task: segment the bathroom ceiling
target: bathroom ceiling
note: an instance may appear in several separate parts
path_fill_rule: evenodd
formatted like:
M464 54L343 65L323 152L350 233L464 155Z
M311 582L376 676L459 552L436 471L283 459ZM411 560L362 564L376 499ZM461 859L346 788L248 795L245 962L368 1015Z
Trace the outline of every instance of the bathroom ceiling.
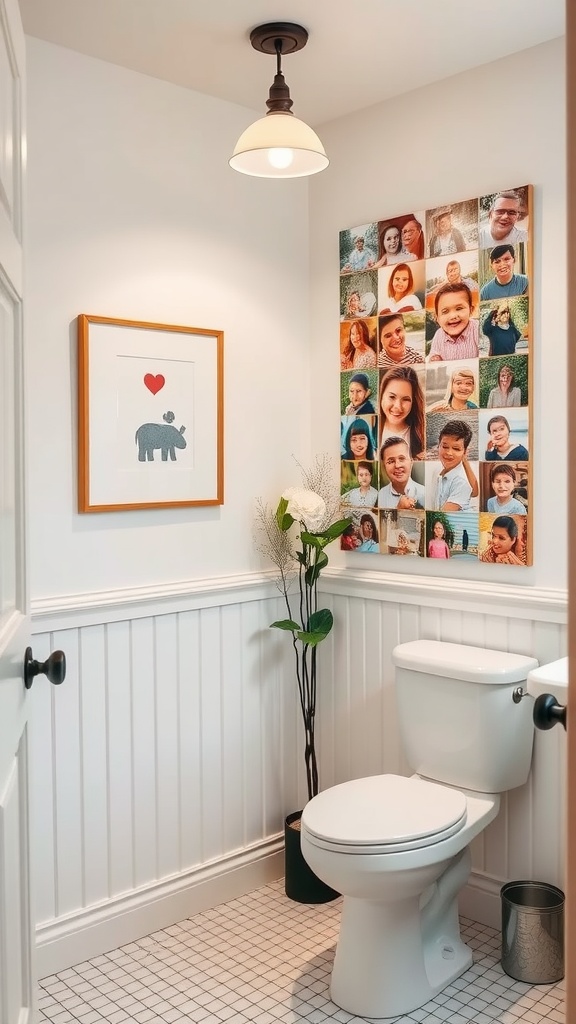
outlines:
M292 94L295 114L316 125L564 34L565 0L348 0L186 0L18 0L26 34L204 93L263 112L275 68L275 58L255 52L249 42L249 31L258 24L276 20L297 22L307 27L311 39L304 50L284 59L283 70ZM513 82L502 81L502 113L514 118L529 105L529 97L515 95ZM478 96L478 111L471 110L471 132L482 111L482 99Z

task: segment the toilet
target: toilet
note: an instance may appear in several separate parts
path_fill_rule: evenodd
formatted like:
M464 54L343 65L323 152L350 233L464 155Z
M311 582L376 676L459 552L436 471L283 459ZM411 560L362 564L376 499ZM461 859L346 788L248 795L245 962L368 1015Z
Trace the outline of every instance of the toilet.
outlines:
M301 848L306 861L320 878L343 895L342 916L331 981L331 998L338 1006L356 1016L382 1018L403 1015L425 1004L472 965L472 953L459 937L458 894L469 878L471 863L469 844L498 814L501 793L524 784L529 774L533 741L532 700L519 700L515 692L538 663L534 658L437 641L421 640L398 645L393 652L400 735L412 776L382 775L348 781L320 793L305 806L301 821Z

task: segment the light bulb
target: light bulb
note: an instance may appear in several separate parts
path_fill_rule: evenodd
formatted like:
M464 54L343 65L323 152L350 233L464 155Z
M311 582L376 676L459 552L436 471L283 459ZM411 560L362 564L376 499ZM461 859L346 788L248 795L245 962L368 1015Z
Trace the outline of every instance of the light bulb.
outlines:
M281 148L275 147L268 150L268 160L271 166L278 169L283 169L287 168L292 164L294 157L293 149L287 148Z

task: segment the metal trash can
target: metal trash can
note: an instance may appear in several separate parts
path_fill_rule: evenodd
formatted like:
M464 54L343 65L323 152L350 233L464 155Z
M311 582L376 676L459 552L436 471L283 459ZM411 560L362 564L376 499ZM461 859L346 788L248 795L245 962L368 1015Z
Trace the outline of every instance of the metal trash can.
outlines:
M565 895L560 889L550 884L531 881L516 881L505 884L501 889L502 917L502 950L501 961L504 972L516 980L533 984L548 984L561 980L564 976L564 915Z

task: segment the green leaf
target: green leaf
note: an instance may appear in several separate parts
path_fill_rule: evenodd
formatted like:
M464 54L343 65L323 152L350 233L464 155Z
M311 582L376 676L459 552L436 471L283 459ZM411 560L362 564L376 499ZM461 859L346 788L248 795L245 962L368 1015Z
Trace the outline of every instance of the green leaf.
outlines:
M316 646L324 640L328 634L323 632L298 632L296 635L299 640L311 647Z
M282 532L286 532L292 525L295 521L293 517L286 512L288 505L288 500L284 498L281 498L276 511L276 521L279 528Z
M301 631L296 634L298 639L309 646L314 646L321 642L325 638L325 634L321 633L317 633L303 632Z
M328 544L343 534L346 529L352 521L351 517L347 517L332 524L325 531L314 533L310 533L303 531L301 535L303 541L318 549L322 549Z
M277 628L282 629L287 631L296 632L300 630L300 624L292 620L286 619L288 620L279 620L272 623L269 628Z
M321 609L311 614L307 626L308 630L315 633L320 632L327 636L333 625L333 613L328 609Z
M302 531L301 536L302 542L308 545L317 549L321 549L324 545L323 542L323 534L313 534L306 531Z
M298 632L297 636L302 642L313 646L319 643L327 637L331 630L333 625L333 616L331 611L327 609L321 609L310 616L307 625L307 630Z
M324 533L325 536L329 538L329 540L333 540L342 535L351 522L351 517L347 517L332 524Z
M305 574L305 581L308 586L312 587L318 578L322 569L328 564L328 556L322 551L318 556L316 562L309 566Z

